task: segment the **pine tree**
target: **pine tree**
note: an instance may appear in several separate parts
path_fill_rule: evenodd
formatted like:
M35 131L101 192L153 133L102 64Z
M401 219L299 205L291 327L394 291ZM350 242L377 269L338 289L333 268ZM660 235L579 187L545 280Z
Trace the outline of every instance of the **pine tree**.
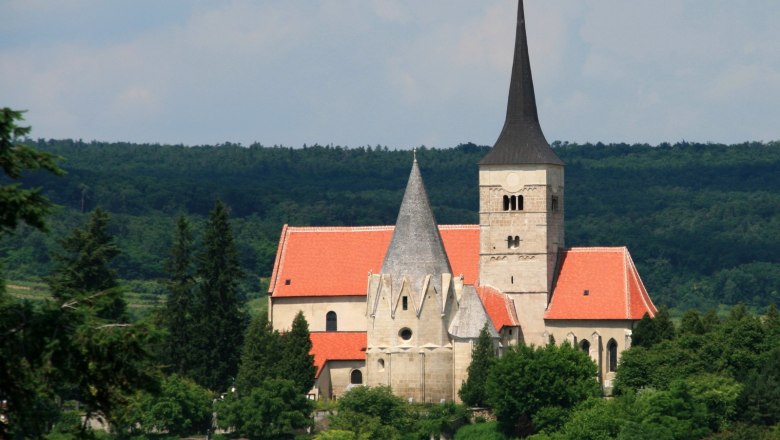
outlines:
M170 256L166 264L166 269L169 274L169 279L164 282L168 292L163 321L163 326L168 330L168 336L164 348L164 354L172 372L186 375L190 364L191 340L190 336L195 330L192 324L194 279L193 266L193 238L188 219L182 214L177 220Z
M113 320L126 320L126 305L122 294L119 290L115 271L110 266L111 262L120 252L108 230L109 217L106 211L98 208L93 211L85 228L73 230L71 234L60 242L63 251L52 256L58 264L47 280L55 299L62 301L77 299L91 305L96 311L98 317Z
M275 378L286 378L286 368L281 367L279 354L282 350L282 344L281 337L277 331L273 330L265 314L260 314L252 319L246 335L236 385L238 392L241 396L249 395L252 389L260 387L264 380Z
M309 392L314 384L316 369L314 365L314 357L310 353L312 346L308 324L302 312L299 311L293 321L291 330L283 335L283 353L281 365L285 368L285 378L295 382L299 392L304 394Z
M651 318L646 312L643 317L636 325L633 331L632 338L632 345L644 347L648 348L664 340L672 340L675 336L675 329L667 308L661 307L655 317Z
M485 323L475 344L472 350L472 359L468 369L468 377L459 391L459 395L465 404L474 407L484 407L487 403L487 397L485 387L488 374L496 358L494 344L488 328L489 323Z
M198 383L207 388L218 391L226 390L235 378L237 373L247 316L244 309L245 301L239 291L239 283L242 273L239 265L238 256L228 216L228 208L218 200L210 215L203 238L203 251L198 255L196 273L200 281L196 294L193 321L198 331L193 334L193 347L191 355L192 370L191 377Z

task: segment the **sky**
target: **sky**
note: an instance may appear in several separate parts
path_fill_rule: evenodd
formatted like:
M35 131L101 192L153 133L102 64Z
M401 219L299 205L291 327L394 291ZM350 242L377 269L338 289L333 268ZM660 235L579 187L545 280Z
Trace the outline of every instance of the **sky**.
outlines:
M503 125L512 59L517 1L511 0L0 0L0 106L27 110L25 124L32 126L31 137L194 145L232 143L294 146L328 144L353 147L381 145L393 148L432 147L445 148L468 142L492 146ZM685 141L729 143L780 140L780 0L526 0L525 9L533 76L542 127L549 141L650 143Z

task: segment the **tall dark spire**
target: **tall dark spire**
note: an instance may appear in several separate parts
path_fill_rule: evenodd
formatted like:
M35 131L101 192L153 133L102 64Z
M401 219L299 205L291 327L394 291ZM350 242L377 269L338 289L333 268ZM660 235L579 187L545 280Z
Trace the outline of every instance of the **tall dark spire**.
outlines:
M428 198L419 169L417 161L415 156L408 182L398 216L391 242L386 253L381 272L392 275L394 284L404 277L408 277L414 289L420 289L426 275L432 275L432 280L436 286L440 286L442 273L451 273L450 265L443 244Z
M544 136L539 122L534 91L529 58L524 15L523 0L519 0L516 36L513 63L505 124L493 148L481 161L480 165L513 164L548 164L563 165L563 163L552 150Z

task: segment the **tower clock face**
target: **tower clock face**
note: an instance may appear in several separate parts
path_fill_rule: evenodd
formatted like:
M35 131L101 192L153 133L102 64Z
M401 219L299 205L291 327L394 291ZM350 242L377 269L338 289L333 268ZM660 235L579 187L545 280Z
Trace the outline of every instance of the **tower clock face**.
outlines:
M504 187L511 192L515 192L519 190L521 185L521 181L519 173L512 172L506 175Z

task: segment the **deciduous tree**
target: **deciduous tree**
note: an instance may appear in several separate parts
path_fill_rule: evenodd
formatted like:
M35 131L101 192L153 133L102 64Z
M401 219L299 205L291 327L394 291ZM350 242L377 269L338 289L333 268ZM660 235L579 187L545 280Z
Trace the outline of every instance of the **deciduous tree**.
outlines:
M578 403L592 397L600 395L600 386L595 379L597 371L596 365L587 355L565 343L560 346L551 344L541 347L532 347L521 345L509 348L491 369L486 385L489 403L494 410L501 430L507 435L524 436L534 433L533 418L543 408L560 408L565 410L572 408Z

